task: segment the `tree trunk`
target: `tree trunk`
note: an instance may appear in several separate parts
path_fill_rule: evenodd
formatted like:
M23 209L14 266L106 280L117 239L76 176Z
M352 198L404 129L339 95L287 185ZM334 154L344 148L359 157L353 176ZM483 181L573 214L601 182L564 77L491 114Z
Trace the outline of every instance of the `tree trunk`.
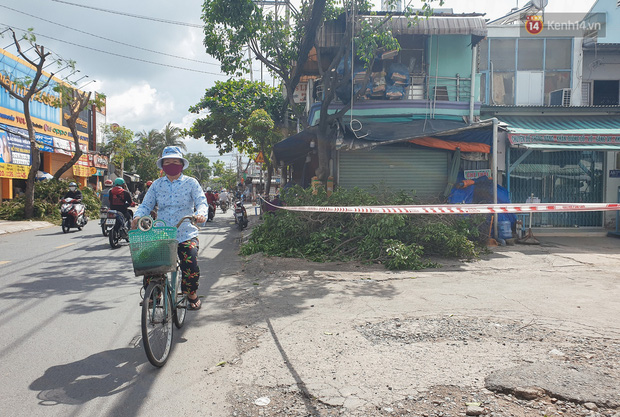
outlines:
M270 191L271 185L272 174L273 168L271 162L270 162L268 163L267 164L267 180L265 195L265 200L269 200Z
M60 168L57 171L54 175L54 179L60 179L61 175L71 168L79 159L83 153L80 147L79 136L76 125L79 114L88 104L90 99L91 93L86 94L80 93L75 90L71 90L72 98L71 102L69 105L71 112L70 116L67 120L67 124L72 134L74 140L75 152L72 158Z
M36 142L34 127L31 120L30 114L29 101L24 103L24 115L26 120L30 143L31 163L31 168L26 183L24 215L25 219L31 219L34 215L34 186L37 172L38 172L40 164L39 149Z

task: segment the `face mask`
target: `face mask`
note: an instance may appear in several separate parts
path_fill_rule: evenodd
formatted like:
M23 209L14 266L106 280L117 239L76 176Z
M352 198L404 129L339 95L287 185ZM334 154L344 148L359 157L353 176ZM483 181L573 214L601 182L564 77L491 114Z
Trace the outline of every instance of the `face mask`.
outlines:
M181 173L183 169L183 165L171 164L169 165L163 165L162 170L168 175L172 177L173 177Z
M73 192L76 191L76 187L69 187L69 190Z

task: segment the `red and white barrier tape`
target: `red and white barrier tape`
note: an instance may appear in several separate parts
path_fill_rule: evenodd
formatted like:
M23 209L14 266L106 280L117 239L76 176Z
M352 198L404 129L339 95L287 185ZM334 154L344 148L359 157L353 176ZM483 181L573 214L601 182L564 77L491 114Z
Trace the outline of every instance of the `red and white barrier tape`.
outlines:
M348 213L391 214L479 214L514 213L559 212L615 211L620 209L620 203L586 203L578 204L574 203L536 204L469 204L447 205L414 205L392 206L281 206L275 206L264 200L268 204L279 209L303 212Z

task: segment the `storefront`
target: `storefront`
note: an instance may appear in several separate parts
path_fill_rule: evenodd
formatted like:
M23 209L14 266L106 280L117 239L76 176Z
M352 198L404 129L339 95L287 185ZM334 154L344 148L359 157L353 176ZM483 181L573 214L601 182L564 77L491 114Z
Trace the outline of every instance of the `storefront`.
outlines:
M0 88L0 198L11 199L24 190L25 181L29 174L31 163L30 143L22 103L11 96L7 90ZM35 132L35 139L40 151L40 170L52 174L70 160L75 151L74 139L67 125L63 109L51 105L59 99L59 93L53 90L60 80L53 78L48 87L33 97L30 103L30 111ZM85 187L91 174L92 161L88 159L89 139L92 130L87 108L78 119L77 126L79 146L85 155L72 168L64 173L60 178L72 178ZM0 50L2 57L0 64L0 73L9 75L2 75L3 81L19 94L20 85L17 81L32 75L32 70L27 63L7 52Z
M620 184L620 118L616 115L575 114L571 115L559 115L497 116L505 125L505 158L504 183L510 194L511 202L522 203L533 197L543 203L613 203L618 201L618 188ZM615 218L615 213L589 212L540 213L532 217L532 227L597 227L610 226Z

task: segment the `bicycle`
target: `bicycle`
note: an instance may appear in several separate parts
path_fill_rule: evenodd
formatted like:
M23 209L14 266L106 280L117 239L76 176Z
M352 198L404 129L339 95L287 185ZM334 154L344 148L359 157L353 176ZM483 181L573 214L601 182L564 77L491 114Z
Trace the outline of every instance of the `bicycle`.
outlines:
M190 220L191 224L196 224L196 216L185 216L178 223L176 227L167 227L162 220L154 220L149 215L138 219L138 229L129 231L130 249L135 276L147 275L151 276L142 301L141 328L143 344L149 362L156 367L162 367L166 362L171 351L173 330L172 323L179 329L183 326L185 320L188 300L187 295L181 293L181 281L179 277L179 264L177 254L178 243L176 239L177 228L186 220Z

